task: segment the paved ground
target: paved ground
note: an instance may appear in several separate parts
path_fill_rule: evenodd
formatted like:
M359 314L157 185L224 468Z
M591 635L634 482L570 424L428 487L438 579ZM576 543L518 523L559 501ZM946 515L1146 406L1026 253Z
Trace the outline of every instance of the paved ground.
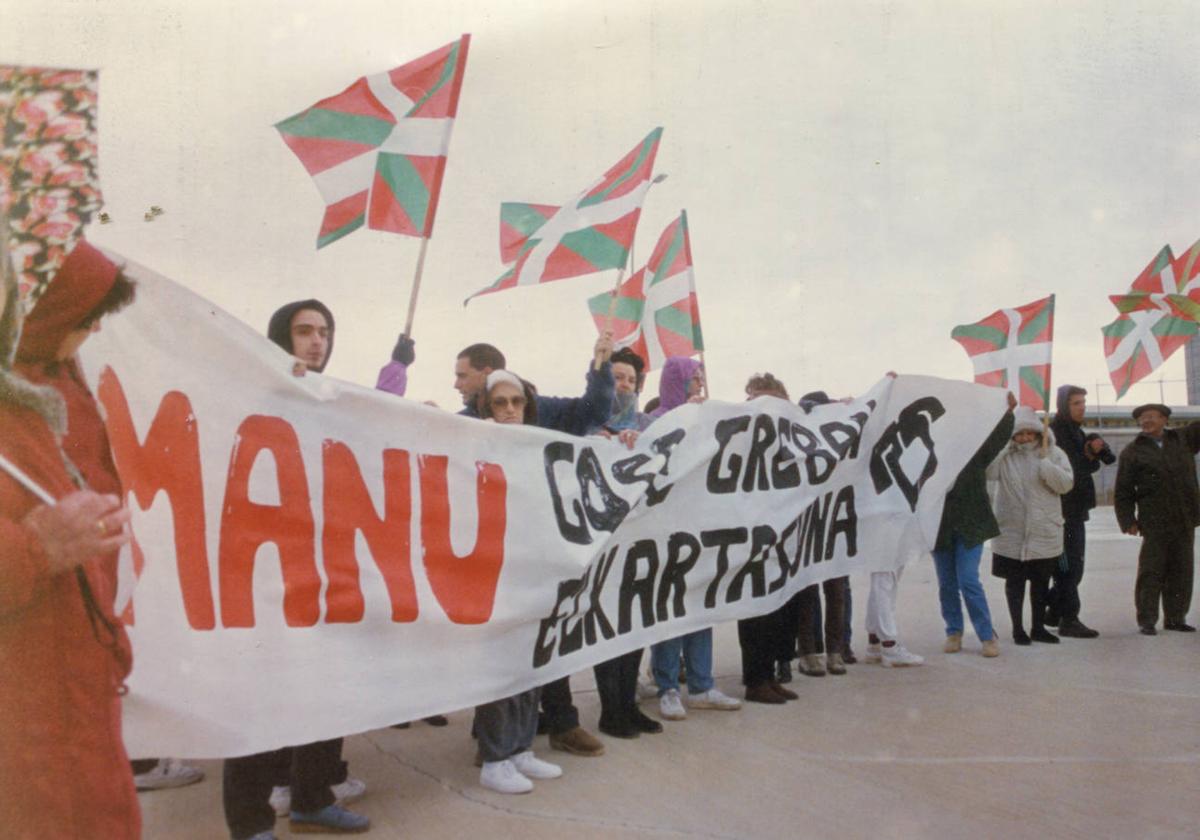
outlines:
M987 591L1003 646L1000 659L983 660L972 633L962 654L943 655L933 567L929 560L908 568L900 592L901 628L909 648L928 657L925 667L899 670L856 664L845 677L796 678L801 700L782 706L749 705L739 712L694 712L686 721L666 724L666 733L630 741L607 739L607 755L589 760L550 752L542 736L534 749L563 765L566 774L521 797L495 795L478 787L467 711L454 713L448 729L416 724L408 730L379 730L346 740L352 772L369 783L369 795L355 807L371 817L378 838L665 838L826 837L849 838L1194 838L1200 836L1200 634L1137 635L1132 600L1137 540L1117 534L1106 507L1089 530L1089 564L1083 587L1084 620L1101 631L1101 638L1022 648L1012 646L1001 581L986 576ZM187 789L142 794L146 838L223 838L219 762L200 762L210 778ZM739 697L740 658L733 624L717 628L717 684ZM585 725L593 730L599 706L589 673L572 680ZM856 651L865 648L861 620L867 585L857 578ZM281 819L278 836L291 836ZM1191 618L1200 619L1200 599ZM655 701L643 707L656 715Z

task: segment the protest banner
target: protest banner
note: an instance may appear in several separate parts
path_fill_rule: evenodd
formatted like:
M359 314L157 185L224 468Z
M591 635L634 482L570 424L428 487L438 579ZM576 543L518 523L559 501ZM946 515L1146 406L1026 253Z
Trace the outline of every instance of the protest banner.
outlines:
M138 300L88 343L84 363L107 420L114 455L133 511L134 551L123 572L141 574L127 609L136 660L126 700L126 739L132 755L230 756L343 735L478 704L578 671L623 652L724 621L771 611L809 583L862 570L894 568L928 549L936 534L944 494L1006 408L1003 390L923 377L885 378L857 400L804 410L778 399L682 406L650 426L631 451L614 442L470 419L316 374L293 377L292 358L212 303L131 261L126 269L139 283Z

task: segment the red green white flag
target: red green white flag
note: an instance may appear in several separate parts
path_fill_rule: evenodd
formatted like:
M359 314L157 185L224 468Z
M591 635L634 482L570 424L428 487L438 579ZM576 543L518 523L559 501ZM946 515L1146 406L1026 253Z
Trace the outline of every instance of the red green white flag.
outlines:
M1110 377L1118 399L1125 395L1130 386L1144 378L1158 368L1178 349L1188 342L1200 329L1195 321L1174 316L1160 309L1134 311L1121 315L1112 323L1102 328L1104 339L1104 350Z
M1020 404L1039 410L1049 410L1050 378L1054 316L1054 294L1019 307L1000 309L975 324L956 326L950 336L962 345L974 364L976 383L1005 388L1016 396Z
M327 206L317 241L319 249L366 225L371 229L427 238L432 232L447 156L449 142L461 90L470 36L465 34L459 40L390 71L359 78L343 92L320 101L304 111L276 124L276 129L313 178Z
M614 306L611 291L589 298L588 306L599 331L606 329L610 309L616 347L629 347L646 361L648 370L660 369L669 356L693 356L704 351L686 212L682 213L663 231L647 264L619 286Z
M662 129L656 128L594 183L562 206L509 202L501 205L500 244L502 261L511 264L498 280L466 299L520 286L539 284L625 266L645 195L650 185Z
M1200 240L1180 257L1175 259L1169 245L1163 247L1158 254L1136 279L1126 294L1109 296L1111 301L1120 313L1157 310L1174 316L1200 321Z

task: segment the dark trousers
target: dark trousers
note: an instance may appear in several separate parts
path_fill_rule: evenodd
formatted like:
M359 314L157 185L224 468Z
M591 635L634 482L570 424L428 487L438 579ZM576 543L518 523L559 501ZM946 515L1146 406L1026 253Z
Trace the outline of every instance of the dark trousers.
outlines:
M601 706L600 726L621 728L629 724L632 720L637 709L636 693L638 672L642 656L642 649L637 649L594 666L594 674Z
M1078 518L1067 518L1064 522L1064 554L1066 558L1067 567L1065 571L1056 566L1053 573L1053 583L1047 594L1047 606L1052 616L1058 618L1060 622L1072 623L1078 619L1081 607L1078 590L1084 571L1084 560L1086 537L1086 520Z
M1152 626L1157 623L1160 598L1165 623L1183 623L1190 608L1194 569L1194 529L1186 525L1171 529L1144 531L1135 584L1135 599L1138 626Z
M845 577L845 596L844 647L843 651L848 651L851 649L852 631L852 595L849 577Z
M742 659L743 684L750 687L773 681L775 677L775 663L790 640L789 629L785 625L783 616L786 605L770 613L737 621L738 636Z
M281 752L291 754L290 777L293 810L301 812L316 811L334 803L335 797L330 788L340 773L344 776L345 770L341 757L342 738L226 760L223 769L223 800L226 822L233 840L243 840L261 832L269 831L274 827L275 813L268 801L273 786L277 783Z
M544 731L553 734L562 734L580 725L578 709L574 706L568 676L541 686L541 715L539 716L538 731Z
M1057 569L1057 559L1041 559L1031 561L1017 562L1005 581L1005 593L1014 635L1024 632L1023 613L1025 586L1029 582L1031 609L1031 630L1035 632L1044 631L1044 614L1050 578L1052 569Z
M824 590L825 597L823 626L824 632L824 652L841 654L845 646L846 627L845 610L847 577L840 577L807 587L798 594L799 618L798 624L799 650L801 656L819 653L821 645L821 621L817 616L821 610L820 589Z
M480 757L486 762L499 762L530 749L537 729L539 688L534 688L509 697L487 703L476 707L472 731L478 739Z

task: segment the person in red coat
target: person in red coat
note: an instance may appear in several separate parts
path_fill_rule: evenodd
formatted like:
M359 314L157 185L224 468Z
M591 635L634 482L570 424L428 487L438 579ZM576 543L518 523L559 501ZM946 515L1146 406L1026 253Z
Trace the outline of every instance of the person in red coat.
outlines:
M11 370L19 326L15 289L2 258L5 273L3 314L0 318L0 453L8 463L0 473L0 674L0 780L0 825L6 838L76 837L139 838L140 816L130 768L121 737L120 699L131 664L128 638L113 613L115 553L129 540L125 527L130 517L117 496L92 486L60 448L68 416L63 397L53 388L32 384ZM68 258L47 295L78 312L70 323L77 324L100 301L55 285L73 271L98 269L97 252L82 243ZM90 434L83 426L71 435Z

